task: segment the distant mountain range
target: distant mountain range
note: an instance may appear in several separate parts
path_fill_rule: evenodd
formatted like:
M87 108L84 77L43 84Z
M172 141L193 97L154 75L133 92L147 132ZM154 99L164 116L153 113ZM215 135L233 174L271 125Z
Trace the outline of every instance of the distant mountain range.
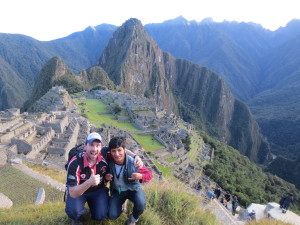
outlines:
M294 160L300 153L300 100L300 76L299 72L300 64L300 20L292 20L286 26L274 31L266 30L262 26L252 23L223 22L217 23L207 19L201 23L186 20L182 16L159 24L151 24L144 26L147 31L164 51L168 51L178 58L184 58L208 67L224 78L235 96L249 105L261 128L263 133L271 144L272 150L275 154L279 154Z
M114 39L115 32L118 27L111 25L103 24L96 27L89 27L83 31L72 34L67 37L47 42L41 42L23 35L5 34L0 34L0 109L12 107L21 107L30 96L35 81L44 65L54 56L60 56L73 74L86 74L85 69L97 65L102 66L112 81L122 89L132 93L136 93L155 98L163 102L187 119L197 121L201 127L235 147L249 144L246 140L253 140L253 134L259 134L259 127L246 121L253 121L251 114L241 101L246 102L254 114L261 128L262 132L267 138L271 145L272 152L293 159L300 155L300 120L299 116L300 106L300 90L299 59L300 20L293 20L284 27L274 31L267 30L256 24L252 23L223 22L217 23L207 19L200 23L193 21L188 21L181 17L159 24L148 24L143 27L158 45L156 46L147 41L143 45L145 49L144 53L150 54L153 59L150 64L143 64L143 68L131 68L135 61L140 64L147 55L141 58L133 56L141 53L139 48L124 36L124 42L114 45L121 49L114 48L113 43L109 43L110 38ZM225 81L234 95L239 101L219 95L219 99L209 96L213 102L203 104L203 99L191 98L189 91L196 93L198 85L203 85L203 80L214 75L219 82L219 93L227 93L224 83L216 74L220 75ZM138 73L144 74L146 70L151 79L145 82L146 86L140 85L131 74ZM244 121L244 125L238 128L229 120L241 115L240 111L246 112L249 116L239 118L240 122ZM248 151L245 145L242 152L253 159L257 158L258 151ZM221 123L215 121L220 112L227 111L227 118ZM257 150L264 140L260 137L261 142L250 142ZM122 44L133 49L129 51L120 48ZM224 111L218 111L221 104L228 104L227 108L223 105ZM192 82L183 86L179 83L188 81ZM231 99L231 104L221 101ZM240 131L247 126L246 133ZM241 136L237 140L230 136ZM131 52L131 58L128 58L127 52ZM173 71L173 78L167 73ZM223 128L215 128L222 123ZM133 35L132 39L141 40ZM113 48L114 54L107 49ZM208 96L199 92L199 96ZM211 114L214 105L215 114ZM170 63L162 65L161 61ZM141 82L147 78L143 75ZM178 71L184 76L179 76ZM161 54L159 59L157 52ZM115 68L114 63L119 66Z
M0 110L13 107L21 107L30 96L34 83L42 68L49 59L56 56L62 57L63 59L74 72L78 72L93 65L95 65L108 41L117 26L103 24L94 28L90 27L86 28L84 31L71 34L67 37L47 42L38 41L28 36L12 34L0 34Z

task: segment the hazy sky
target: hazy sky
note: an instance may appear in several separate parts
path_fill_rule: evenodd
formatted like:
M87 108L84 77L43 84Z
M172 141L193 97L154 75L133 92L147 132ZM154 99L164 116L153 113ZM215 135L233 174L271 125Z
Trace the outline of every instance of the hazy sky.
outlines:
M293 18L300 19L299 7L300 3L298 0L180 0L104 0L4 0L0 0L0 33L18 33L27 35L40 40L50 40L66 36L74 32L83 30L90 25L95 26L104 23L116 25L120 25L131 17L138 18L144 25L150 23L160 23L166 20L175 18L181 15L188 20L193 20L200 21L204 18L210 17L219 22L226 20L230 21L247 22L251 21L260 24L264 27L273 30L285 25Z

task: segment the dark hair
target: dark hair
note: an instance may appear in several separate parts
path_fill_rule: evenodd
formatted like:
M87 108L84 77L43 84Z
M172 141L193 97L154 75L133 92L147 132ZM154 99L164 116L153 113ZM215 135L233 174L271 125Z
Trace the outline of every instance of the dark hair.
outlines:
M113 149L121 147L125 149L126 145L126 139L123 137L114 137L110 140L109 144L109 148L110 150Z

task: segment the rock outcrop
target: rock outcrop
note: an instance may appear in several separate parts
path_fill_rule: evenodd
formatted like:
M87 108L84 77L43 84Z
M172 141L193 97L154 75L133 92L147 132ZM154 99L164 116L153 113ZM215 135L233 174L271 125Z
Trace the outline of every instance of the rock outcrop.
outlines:
M163 52L146 32L143 27L140 21L136 19L130 19L123 24L113 35L99 60L99 64L108 74L111 80L123 90L131 94L153 98L166 108L171 109L176 111L176 104L171 90L165 74L165 66L163 62Z
M0 194L0 209L8 209L12 207L13 206L13 202L5 195L1 193Z

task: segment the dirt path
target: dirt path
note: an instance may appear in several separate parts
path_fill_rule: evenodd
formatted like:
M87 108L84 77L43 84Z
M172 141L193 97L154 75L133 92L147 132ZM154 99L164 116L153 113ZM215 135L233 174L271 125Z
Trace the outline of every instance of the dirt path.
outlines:
M23 164L13 164L12 166L17 169L26 174L38 180L43 183L47 184L61 191L65 191L65 184L59 182L46 175L41 174L35 171Z
M207 204L205 205L205 209L207 209L216 216L216 219L220 224L225 225L242 225L245 223L237 220L237 216L233 216L229 210L228 210L216 200L214 200L216 199L212 200Z

